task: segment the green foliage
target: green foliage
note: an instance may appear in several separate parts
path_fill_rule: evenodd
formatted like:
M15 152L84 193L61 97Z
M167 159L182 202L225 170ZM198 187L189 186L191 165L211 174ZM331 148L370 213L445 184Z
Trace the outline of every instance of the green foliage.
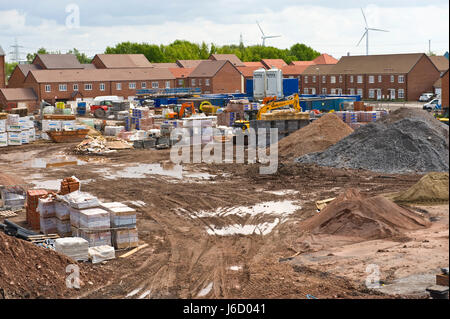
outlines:
M231 45L217 46L212 43L208 45L204 42L198 44L183 40L177 40L170 44L157 46L157 45L146 43L121 42L114 47L106 47L105 54L144 54L148 60L155 63L164 62L174 62L177 60L206 59L212 54L234 54L239 57L242 61L259 61L264 58L277 59L282 59L287 63L298 60L305 61L312 60L321 54L308 46L298 43L294 45L289 49L281 49L268 46L264 47L259 45L252 46L236 45Z
M7 80L8 80L16 66L19 64L15 62L9 63L10 62L5 62L5 75Z

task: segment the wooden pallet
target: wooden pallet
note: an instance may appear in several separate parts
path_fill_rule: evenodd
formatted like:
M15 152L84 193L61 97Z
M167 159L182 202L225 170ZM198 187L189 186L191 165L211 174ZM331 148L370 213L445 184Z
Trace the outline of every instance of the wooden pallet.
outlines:
M80 129L82 130L66 131L48 131L46 132L49 136L52 141L56 143L80 142L84 140L89 131L88 129Z
M19 215L13 211L8 210L6 211L0 211L0 217L2 217L6 218L15 217Z
M38 243L43 242L48 239L57 239L61 237L57 234L49 234L47 235L34 235L28 236L28 241L32 242L33 243Z

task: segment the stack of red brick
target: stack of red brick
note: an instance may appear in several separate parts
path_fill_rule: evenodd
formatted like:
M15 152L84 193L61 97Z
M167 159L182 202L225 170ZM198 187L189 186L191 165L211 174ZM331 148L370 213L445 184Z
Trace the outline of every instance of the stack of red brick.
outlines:
M38 211L37 213L37 209L39 198L47 197L48 193L46 190L29 190L27 191L26 214L26 220L29 226L32 230L40 230L40 216Z
M75 191L79 190L80 186L80 184L78 180L72 177L67 177L69 178L65 178L62 180L59 194L62 195L66 195Z

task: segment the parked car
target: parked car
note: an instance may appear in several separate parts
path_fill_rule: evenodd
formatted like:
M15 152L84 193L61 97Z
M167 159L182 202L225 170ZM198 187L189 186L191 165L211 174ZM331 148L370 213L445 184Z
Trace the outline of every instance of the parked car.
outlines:
M424 93L419 97L419 101L423 102L427 102L431 100L433 98L434 94L432 93Z
M431 101L423 105L423 109L429 111L433 111L442 109L441 108L441 102L440 98L436 98Z

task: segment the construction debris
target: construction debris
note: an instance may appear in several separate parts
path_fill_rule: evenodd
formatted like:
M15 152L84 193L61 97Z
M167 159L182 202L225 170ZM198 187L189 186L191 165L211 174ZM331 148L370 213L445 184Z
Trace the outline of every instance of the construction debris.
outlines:
M440 171L449 171L449 127L437 120L425 110L400 109L377 121L361 127L345 138L321 153L307 154L295 160L301 163L313 163L323 166L328 166L342 168L365 169L378 172L391 173L423 172Z
M83 141L75 147L74 152L78 154L105 154L114 152L118 149L128 149L133 148L133 145L126 141L122 139L114 137L110 137L106 138L102 136L95 136L97 137L88 136L88 138Z

